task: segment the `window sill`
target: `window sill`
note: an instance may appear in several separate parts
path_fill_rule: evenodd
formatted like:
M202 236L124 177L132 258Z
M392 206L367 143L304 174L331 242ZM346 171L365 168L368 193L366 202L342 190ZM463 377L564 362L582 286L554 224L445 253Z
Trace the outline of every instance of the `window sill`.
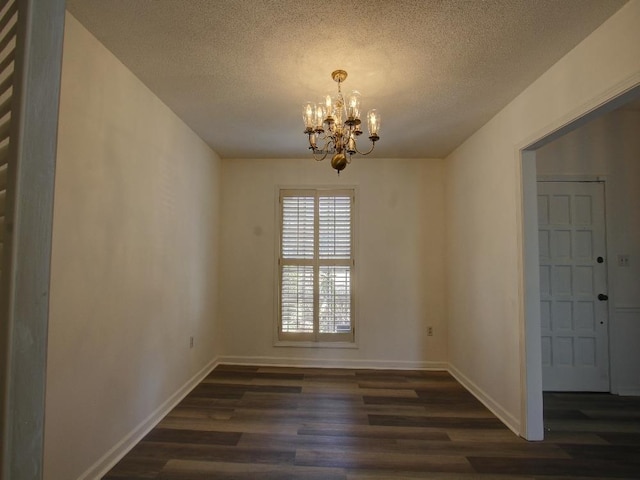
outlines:
M353 342L324 342L302 341L278 341L280 340L274 342L273 347L284 347L307 348L323 348L346 349L358 349L359 347L357 343Z

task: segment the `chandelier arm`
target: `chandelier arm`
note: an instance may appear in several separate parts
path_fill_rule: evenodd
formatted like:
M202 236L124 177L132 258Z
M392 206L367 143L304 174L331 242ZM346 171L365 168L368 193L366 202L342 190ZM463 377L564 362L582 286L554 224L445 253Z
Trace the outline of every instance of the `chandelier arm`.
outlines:
M369 154L374 150L375 146L375 142L372 142L372 145L368 152L361 152L357 147L357 142L355 145L355 152L359 154L365 156Z
M321 152L325 150L328 146L332 138L325 133L323 133L321 137L320 134L315 132L308 133L309 149L315 152ZM318 148L317 145L318 141L324 142L324 146L322 148Z
M326 142L322 148L310 146L309 148L313 151L312 152L313 159L317 161L321 161L325 159L331 152L330 146L332 142L330 137L325 136L320 139Z
M324 153L321 157L317 157L316 155L317 155L316 151L312 151L312 156L315 161L321 161L325 159L328 155L329 153L328 151L324 151ZM319 153L322 153L323 151L321 150L320 149Z

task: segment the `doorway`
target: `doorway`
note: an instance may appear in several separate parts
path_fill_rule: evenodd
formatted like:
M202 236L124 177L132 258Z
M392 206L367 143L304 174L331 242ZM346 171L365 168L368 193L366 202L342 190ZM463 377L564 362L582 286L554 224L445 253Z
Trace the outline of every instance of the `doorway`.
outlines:
M640 320L640 292L639 275L632 282L622 281L621 272L631 277L640 263L634 266L634 249L639 231L628 226L638 222L635 205L636 199L640 202L638 154L628 151L630 145L640 148L640 137L636 143L637 129L619 128L602 119L617 110L626 110L627 115L637 115L640 97L640 84L636 81L616 97L604 96L596 108L520 148L522 175L523 223L523 254L524 276L523 280L524 314L523 337L523 421L527 439L543 439L542 412L542 342L539 239L538 224L537 180L557 180L560 175L571 181L606 180L606 220L609 242L607 246L609 259L604 254L609 290L595 293L608 295L608 325L610 364L610 392L615 393L640 395L640 353L635 346L640 330L640 321L630 322L619 312L639 312L632 318ZM608 170L602 159L606 157L619 163L615 172ZM553 143L556 155L545 158L545 152ZM582 135L582 141L563 141L575 135ZM627 303L620 294L621 290L628 290ZM627 267L619 268L626 256ZM631 260L625 255L627 248L631 253ZM637 111L630 114L629 109ZM635 162L630 159L635 155Z

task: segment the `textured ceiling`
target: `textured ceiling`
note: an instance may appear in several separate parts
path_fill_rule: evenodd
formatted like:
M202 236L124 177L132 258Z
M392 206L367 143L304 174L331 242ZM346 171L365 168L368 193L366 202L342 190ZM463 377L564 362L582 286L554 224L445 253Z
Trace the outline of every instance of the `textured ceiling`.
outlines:
M374 154L380 157L444 157L624 4L626 0L369 0L357 2L312 2L297 0L67 0L67 9L223 158L302 157L308 155L301 117L301 105L308 100L317 101L323 93L335 93L336 86L329 74L339 68L349 71L343 90L359 89L364 111L375 107L382 115L381 139Z

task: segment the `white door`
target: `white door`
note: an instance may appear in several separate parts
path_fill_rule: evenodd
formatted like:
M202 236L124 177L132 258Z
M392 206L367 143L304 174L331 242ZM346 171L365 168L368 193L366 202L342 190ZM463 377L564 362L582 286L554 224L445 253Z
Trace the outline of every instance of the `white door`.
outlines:
M539 228L543 389L547 391L609 391L608 316L607 300L604 187L600 182L538 182L538 206Z

